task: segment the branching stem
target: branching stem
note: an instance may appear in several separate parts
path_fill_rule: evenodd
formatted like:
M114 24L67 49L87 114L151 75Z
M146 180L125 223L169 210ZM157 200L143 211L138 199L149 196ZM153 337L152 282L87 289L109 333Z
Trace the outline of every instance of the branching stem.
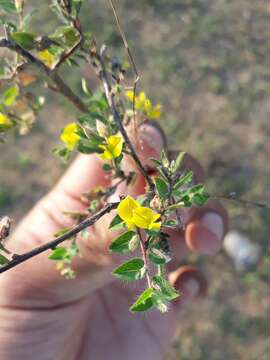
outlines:
M116 209L119 203L111 203L107 204L104 208L92 216L86 219L79 224L74 227L69 231L53 240L23 254L19 255L14 255L12 260L5 265L0 268L0 273L6 272L8 270L36 256L48 250L53 249L65 241L69 239L80 232L86 228L91 226L97 222L101 218L106 214L110 212L114 209Z

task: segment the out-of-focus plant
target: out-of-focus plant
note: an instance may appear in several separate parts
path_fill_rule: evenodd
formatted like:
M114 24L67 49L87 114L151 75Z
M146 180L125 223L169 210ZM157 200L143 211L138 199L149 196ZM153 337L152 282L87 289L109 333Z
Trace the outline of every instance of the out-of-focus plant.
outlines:
M71 229L63 229L55 235L55 239L25 254L10 254L3 244L9 233L10 221L7 217L0 224L0 249L4 254L0 255L1 273L47 250L52 250L49 259L57 262L57 267L66 278L74 278L76 274L72 269L72 259L80 253L76 241L77 235L84 236L84 230L110 211L117 209L117 213L110 225L111 231L121 230L121 234L114 239L109 248L111 252L121 254L130 254L130 259L116 268L113 273L118 279L127 281L146 280L146 288L131 307L131 311L136 312L145 311L154 307L163 312L167 311L168 303L180 295L170 284L166 275L166 266L171 260L168 230L184 227L178 209L204 205L210 196L205 192L204 184L193 185L193 172L182 170L181 166L185 153L180 153L174 162L169 160L164 149L159 160L153 159L156 175L151 176L140 160L126 130L132 122L135 128L145 120L158 119L161 115L161 105L153 103L143 91L137 94L136 88L139 76L126 39L119 22L113 2L109 1L114 13L121 36L128 54L128 59L124 61L111 57L105 45L99 46L90 29L82 29L79 14L84 0L51 0L49 6L59 19L59 25L50 36L32 32L30 28L33 12L26 13L23 0L0 0L0 17L5 36L0 39L0 46L11 51L3 58L1 70L1 80L2 94L0 98L0 141L6 141L9 132L15 131L25 135L31 128L46 100L37 92L42 84L51 90L62 95L71 102L80 113L72 123L67 124L60 134L61 144L53 151L66 163L74 152L89 154L96 153L104 162L103 169L111 179L115 185L108 189L98 188L87 194L88 208L85 213L65 213L77 221L77 225ZM146 194L137 199L128 196L115 203L108 203L109 198L121 183L130 184L136 175L132 172L126 173L122 168L122 161L125 156L131 156L147 183ZM64 64L73 67L81 64L91 66L101 82L101 88L90 92L85 78L81 79L83 96L76 94L62 78L59 74L59 70ZM135 79L133 86L128 86L126 77L128 69L134 69ZM71 245L64 247L59 245L68 238ZM140 255L132 256L138 248Z

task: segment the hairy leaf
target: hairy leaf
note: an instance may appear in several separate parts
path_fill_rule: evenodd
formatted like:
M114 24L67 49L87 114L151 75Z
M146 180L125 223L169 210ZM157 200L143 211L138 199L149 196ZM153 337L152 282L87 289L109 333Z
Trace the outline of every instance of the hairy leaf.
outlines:
M151 288L147 288L139 297L136 301L130 308L131 312L143 312L149 310L154 305L153 300L153 289Z
M138 258L134 258L122 264L116 269L113 271L113 275L123 280L127 280L129 281L142 279L145 275L145 271L144 262L142 259Z
M130 247L129 244L132 239L136 234L136 233L132 231L129 231L119 236L118 238L114 239L109 248L110 250L111 251L117 253L126 253L130 251Z

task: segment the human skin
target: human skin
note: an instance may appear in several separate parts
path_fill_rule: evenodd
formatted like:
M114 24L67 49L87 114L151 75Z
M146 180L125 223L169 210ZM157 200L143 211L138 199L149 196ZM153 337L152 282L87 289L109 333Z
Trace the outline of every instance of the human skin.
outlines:
M183 215L187 226L185 232L175 231L171 233L171 244L174 255L174 261L171 266L169 277L172 283L184 293L181 300L174 303L167 314L161 314L157 311L151 311L145 315L129 313L129 307L142 289L143 284L123 284L113 278L110 271L119 263L119 258L108 253L108 246L115 235L107 230L112 215L108 215L90 229L88 239L82 238L78 240L82 257L76 260L74 265L77 275L76 279L67 281L59 275L53 262L48 260L48 252L36 257L5 273L0 276L0 360L108 360L157 360L162 359L172 339L176 328L177 314L184 303L200 296L203 291L202 279L197 269L187 273L187 269L177 268L177 263L191 251L195 251L205 255L213 255L220 249L227 226L227 214L218 202L209 202L204 208L187 210ZM63 210L78 211L84 210L85 206L80 199L81 194L97 186L108 186L109 184L101 168L102 162L96 155L78 157L52 191L39 201L22 221L7 244L8 248L17 253L22 253L50 240L56 231L72 224L63 214ZM139 141L131 134L142 162L149 165L149 157L158 157L164 145L163 135L158 128L148 123L139 128ZM129 194L135 196L145 192L145 180L138 174L136 182L129 188L122 187L118 191L118 195ZM197 181L201 181L203 176L201 168L195 160L188 156L184 165L194 171ZM133 162L127 158L123 162L126 171L136 170Z

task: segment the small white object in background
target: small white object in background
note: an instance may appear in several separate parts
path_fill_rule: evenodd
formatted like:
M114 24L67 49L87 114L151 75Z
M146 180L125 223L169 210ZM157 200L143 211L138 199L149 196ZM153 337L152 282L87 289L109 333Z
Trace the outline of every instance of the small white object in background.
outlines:
M224 241L224 246L223 244L224 249L227 254L234 262L236 269L240 271L245 271L252 270L258 263L260 259L261 253L261 249L258 244L253 244L249 238L237 231L231 231L226 234Z

